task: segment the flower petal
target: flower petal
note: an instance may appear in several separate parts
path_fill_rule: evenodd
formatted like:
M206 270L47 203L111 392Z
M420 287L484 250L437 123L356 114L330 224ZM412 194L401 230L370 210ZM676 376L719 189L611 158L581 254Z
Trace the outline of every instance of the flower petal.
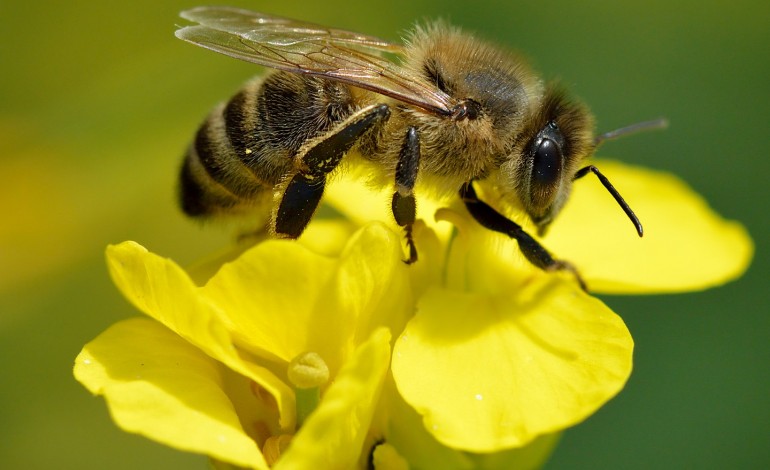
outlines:
M402 261L404 254L401 245L401 237L381 223L370 223L357 232L350 240L348 245L341 255L332 281L326 290L328 294L323 303L325 311L318 313L327 317L323 320L328 326L342 332L350 332L330 343L329 348L344 349L351 348L367 339L377 327L386 326L392 331L401 331L413 312L414 304L409 282L409 267ZM336 325L328 324L328 311L347 312ZM332 332L324 331L321 336L330 339L334 339Z
M644 238L639 239L627 218L601 184L595 181L576 181L573 195L561 215L557 218L544 242L545 246L555 254L574 263L585 277L592 291L606 293L649 293L686 291L706 288L725 283L737 277L747 269L753 253L752 241L744 228L738 223L724 220L711 210L704 200L680 180L669 174L604 161L597 164L637 214L645 228Z
M449 222L457 229L449 247L446 264L445 285L450 289L492 294L509 292L520 284L527 282L533 277L543 277L543 272L527 261L515 242L505 235L488 230L471 219L467 212L461 212L453 209L443 208L436 213L436 219Z
M384 405L378 409L380 415L375 417L374 432L374 438L378 439L384 436L384 441L392 445L410 464L413 468L424 469L434 468L445 470L469 470L475 467L470 455L466 452L447 447L438 442L435 437L426 430L422 423L422 418L411 406L406 403L396 389L394 381L390 379L385 383L381 400Z
M399 236L378 222L364 227L353 235L337 261L315 254L293 241L268 241L250 250L233 263L225 264L203 289L212 301L220 307L230 322L230 328L237 336L239 344L259 354L271 354L287 363L303 352L312 351L322 356L333 376L357 342L368 336L375 327L384 325L401 330L412 307L407 268L401 261L402 256Z
M140 310L154 318L189 342L237 372L255 381L275 398L280 415L281 428L292 429L295 422L294 396L292 390L269 370L243 359L236 347L225 322L227 318L222 311L201 293L201 289L196 286L185 272L172 261L148 252L145 248L133 242L125 242L118 245L107 247L108 268L115 283L124 295Z
M393 188L389 189L379 181L375 182L370 181L372 173L367 173L365 161L348 164L347 171L342 172L329 181L327 189L324 194L324 201L348 219L359 225L363 225L373 220L388 221L393 224L393 228L397 227L390 213Z
M248 250L232 262L224 264L202 289L209 301L220 308L231 332L240 346L256 354L288 363L298 354L310 350L323 355L324 351L314 348L312 342L318 330L306 325L312 324L315 303L334 266L333 260L314 253L294 241L282 240L268 240Z
M399 454L404 456L413 468L439 468L443 470L497 469L502 470L514 469L521 470L541 468L551 455L562 434L558 433L540 436L525 446L493 453L475 454L458 450L441 445L422 425L422 419L413 408L406 404L396 390L392 381L387 381L382 395L388 414L388 420L385 442L392 444Z
M390 360L390 332L384 327L375 331L367 341L360 345L343 367L333 382L326 391L318 408L313 412L292 441L287 451L277 462L273 469L336 469L345 470L357 467L363 451L363 446L380 393Z
M155 321L141 318L134 318L115 324L83 348L75 363L74 376L94 394L104 395L114 420L124 430L142 435L177 449L205 454L217 459L245 467L264 469L268 468L256 444L244 431L232 404L224 390L220 369L221 365L181 338Z
M347 244L350 238L359 227L350 221L345 219L338 218L332 219L322 219L316 216L297 241L316 253L332 257L338 257L341 252Z
M487 454L473 454L472 457L475 464L473 468L479 470L507 470L511 469L522 470L539 469L543 467L555 449L561 438L561 433L554 433L540 436L525 446L520 448L516 448Z
M622 320L599 301L585 294L575 284L549 276L539 276L520 286L513 295L486 295L435 289L427 293L418 303L418 311L395 344L392 368L397 387L406 401L422 415L426 427L438 440L446 445L475 452L492 452L525 445L541 435L558 431L582 421L622 389L631 372L633 341Z
M324 201L353 222L362 225L375 220L383 221L393 230L399 230L391 211L391 203L395 188L395 181L387 181L382 176L381 169L351 154L349 159L347 171L337 175L331 180L325 193ZM423 183L420 178L415 189L417 197L417 219L421 219L438 233L445 240L452 228L436 224L433 216L438 208L446 205L446 198L436 195L436 189L431 184Z

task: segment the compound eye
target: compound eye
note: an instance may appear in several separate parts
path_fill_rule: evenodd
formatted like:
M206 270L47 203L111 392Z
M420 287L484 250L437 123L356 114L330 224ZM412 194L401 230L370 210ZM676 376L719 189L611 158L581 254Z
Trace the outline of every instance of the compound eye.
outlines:
M530 145L529 155L530 159L529 192L527 196L530 215L536 220L542 217L547 217L556 198L562 188L562 175L564 164L564 146L565 142L561 132L555 122L551 121L540 131Z
M557 184L560 178L562 169L563 161L561 149L558 143L550 138L545 137L540 140L535 149L534 154L533 168L532 170L533 184L542 188L546 188Z

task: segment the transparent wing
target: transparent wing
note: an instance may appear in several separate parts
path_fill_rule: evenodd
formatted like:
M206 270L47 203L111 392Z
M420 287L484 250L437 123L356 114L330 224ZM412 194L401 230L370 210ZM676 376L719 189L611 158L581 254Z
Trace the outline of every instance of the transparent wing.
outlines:
M403 53L403 47L377 38L344 30L328 28L310 23L229 7L198 7L181 13L181 17L199 24L183 27L176 31L176 36L184 40L229 56L261 65L291 72L315 75L346 83L400 100L439 114L451 114L455 101L444 92L420 79L406 69L380 56L382 52Z
M398 53L402 51L402 46L374 37L344 30L329 28L315 24L287 18L230 7L199 7L184 11L179 15L183 18L215 30L232 33L253 42L277 46L290 46L296 42L313 41L332 41L339 44L357 44L380 50Z

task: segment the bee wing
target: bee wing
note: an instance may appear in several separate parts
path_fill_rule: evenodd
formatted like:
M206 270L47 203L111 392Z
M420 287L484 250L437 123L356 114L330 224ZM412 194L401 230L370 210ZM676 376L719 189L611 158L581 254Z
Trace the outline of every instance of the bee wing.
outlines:
M397 53L402 52L402 46L375 37L344 30L330 28L307 22L231 7L206 6L194 8L180 13L180 17L209 28L238 35L254 42L278 45L289 45L297 41L322 40L331 40L337 43L357 44L380 50Z
M181 13L181 17L199 24L180 28L175 33L178 38L235 58L286 71L320 76L370 90L425 109L438 114L451 114L455 101L444 92L420 79L406 69L380 56L382 52L403 53L403 47L375 37L251 11L227 7L198 7Z

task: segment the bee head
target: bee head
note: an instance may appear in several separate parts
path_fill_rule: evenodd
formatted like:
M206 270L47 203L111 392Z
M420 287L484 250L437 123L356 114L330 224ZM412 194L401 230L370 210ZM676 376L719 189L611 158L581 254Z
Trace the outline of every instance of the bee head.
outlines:
M510 163L514 167L511 176L515 182L513 186L525 210L538 228L538 232L542 235L566 202L571 190L573 180L582 163L593 151L595 147L593 135L593 117L582 104L567 100L562 90L552 84L546 88L542 103L531 120L525 124L514 153L521 158L511 158Z

